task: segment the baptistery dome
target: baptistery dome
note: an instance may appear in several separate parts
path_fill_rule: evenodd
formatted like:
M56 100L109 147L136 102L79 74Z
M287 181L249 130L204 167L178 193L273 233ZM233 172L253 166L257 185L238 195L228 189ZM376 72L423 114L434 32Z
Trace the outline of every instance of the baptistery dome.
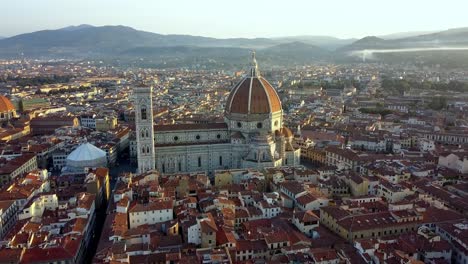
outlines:
M87 142L77 148L67 156L66 163L68 167L76 168L80 168L91 167L91 168L98 167L107 167L107 159L106 152Z

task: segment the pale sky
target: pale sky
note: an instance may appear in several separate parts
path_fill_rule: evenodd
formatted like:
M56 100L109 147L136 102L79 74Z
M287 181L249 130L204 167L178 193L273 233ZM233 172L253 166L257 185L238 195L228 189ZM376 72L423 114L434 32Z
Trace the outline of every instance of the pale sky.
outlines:
M108 25L125 25L141 30L164 34L185 34L224 38L233 37L267 37L309 35L328 35L343 38L359 38L370 35L381 35L398 32L440 30L458 27L468 27L468 18L466 14L468 7L468 0L447 0L441 1L425 0L256 0L105 0L0 0L0 36L8 36L46 29L55 29L71 25L90 24L97 26Z

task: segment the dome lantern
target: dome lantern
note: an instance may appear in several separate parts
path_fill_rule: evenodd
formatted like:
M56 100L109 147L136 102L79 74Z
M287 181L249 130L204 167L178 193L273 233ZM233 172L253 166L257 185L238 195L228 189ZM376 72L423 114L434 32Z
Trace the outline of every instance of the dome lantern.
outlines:
M276 91L270 83L260 75L254 51L252 54L250 65L250 71L231 91L227 99L225 111L227 115L234 114L270 114L283 111L280 99Z

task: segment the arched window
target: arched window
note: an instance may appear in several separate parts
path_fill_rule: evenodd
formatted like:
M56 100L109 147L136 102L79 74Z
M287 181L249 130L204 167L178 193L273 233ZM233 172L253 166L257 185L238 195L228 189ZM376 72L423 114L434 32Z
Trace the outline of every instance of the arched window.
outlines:
M219 156L219 165L222 166L223 165L223 161L222 156Z
M265 160L266 160L266 153L264 151L263 153L262 157L263 155L262 159Z
M145 153L145 147L142 147L142 151L141 149L142 153Z
M150 150L148 145L147 149L147 153L150 153Z
M257 153L255 151L254 156L254 160L257 160Z
M142 107L141 110L141 118L142 120L146 120L147 118L147 111L146 107Z
M201 167L201 157L198 157L198 167Z
M145 134L143 130L141 132L141 136L142 138L145 137Z
M149 133L147 129L146 132L146 137L149 137Z

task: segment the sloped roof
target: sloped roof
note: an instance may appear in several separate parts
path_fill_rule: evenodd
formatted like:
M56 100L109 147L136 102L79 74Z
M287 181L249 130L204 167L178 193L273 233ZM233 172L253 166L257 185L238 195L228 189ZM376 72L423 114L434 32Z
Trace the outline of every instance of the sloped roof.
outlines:
M277 93L270 83L262 77L246 77L233 88L227 100L226 109L226 113L255 114L266 114L281 111L282 108L280 99Z
M6 112L15 110L15 108L9 99L4 96L0 95L0 112Z
M68 155L67 160L76 161L83 161L101 159L106 157L106 152L87 142L81 145L76 149Z

